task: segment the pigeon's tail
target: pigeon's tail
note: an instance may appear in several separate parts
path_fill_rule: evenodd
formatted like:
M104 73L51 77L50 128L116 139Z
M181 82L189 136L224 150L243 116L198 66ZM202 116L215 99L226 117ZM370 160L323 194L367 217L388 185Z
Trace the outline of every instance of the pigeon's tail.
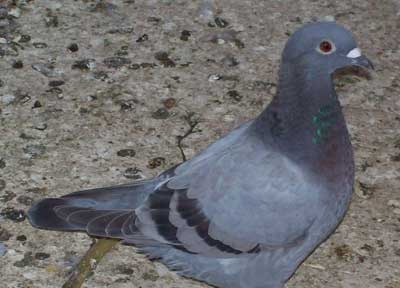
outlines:
M59 198L50 198L44 199L34 204L28 212L28 218L30 222L34 227L51 230L70 231L85 231L90 235L102 237L122 238L126 235L135 232L134 221L135 218L134 209L138 207L153 190L157 182L150 180L127 185L81 191L69 194Z

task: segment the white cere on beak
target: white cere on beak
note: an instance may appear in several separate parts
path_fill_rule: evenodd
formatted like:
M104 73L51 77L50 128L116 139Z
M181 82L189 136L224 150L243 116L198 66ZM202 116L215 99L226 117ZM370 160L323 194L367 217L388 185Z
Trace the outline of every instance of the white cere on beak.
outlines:
M361 56L362 56L361 50L359 48L355 48L351 50L347 55L348 58L357 58Z

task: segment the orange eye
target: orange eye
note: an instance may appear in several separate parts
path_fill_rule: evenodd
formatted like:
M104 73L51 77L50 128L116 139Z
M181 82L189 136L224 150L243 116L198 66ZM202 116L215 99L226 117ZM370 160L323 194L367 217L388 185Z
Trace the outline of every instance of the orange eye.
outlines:
M327 53L331 52L333 48L332 44L328 41L322 41L320 44L320 49L323 53Z

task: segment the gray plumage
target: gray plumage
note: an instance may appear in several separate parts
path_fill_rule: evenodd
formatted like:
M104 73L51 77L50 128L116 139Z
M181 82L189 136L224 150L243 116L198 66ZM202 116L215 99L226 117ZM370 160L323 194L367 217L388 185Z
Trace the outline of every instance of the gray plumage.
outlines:
M290 37L283 52L277 93L266 109L255 119L245 123L206 148L192 159L168 170L152 179L127 185L77 192L59 198L39 200L29 211L29 219L33 226L48 229L70 231L85 231L91 235L123 239L123 243L136 245L151 258L156 258L181 274L224 288L281 288L298 266L315 248L331 234L345 214L351 197L354 175L354 167L352 149L343 114L332 81L332 73L347 66L372 67L367 58L361 55L350 32L332 21L305 25Z

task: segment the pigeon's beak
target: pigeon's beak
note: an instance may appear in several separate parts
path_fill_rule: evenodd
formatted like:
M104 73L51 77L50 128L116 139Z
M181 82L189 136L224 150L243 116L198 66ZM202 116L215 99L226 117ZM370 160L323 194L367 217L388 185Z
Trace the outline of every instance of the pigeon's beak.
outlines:
M350 74L355 74L359 76L364 77L368 79L373 79L371 71L374 70L374 66L370 60L366 56L362 55L360 48L354 48L342 57L340 58L345 61L341 63L343 65L334 71L334 77L339 77L343 75Z
M350 66L355 66L365 68L369 70L374 70L374 66L373 64L366 56L362 55L361 50L358 48L354 48L345 56L351 60Z

